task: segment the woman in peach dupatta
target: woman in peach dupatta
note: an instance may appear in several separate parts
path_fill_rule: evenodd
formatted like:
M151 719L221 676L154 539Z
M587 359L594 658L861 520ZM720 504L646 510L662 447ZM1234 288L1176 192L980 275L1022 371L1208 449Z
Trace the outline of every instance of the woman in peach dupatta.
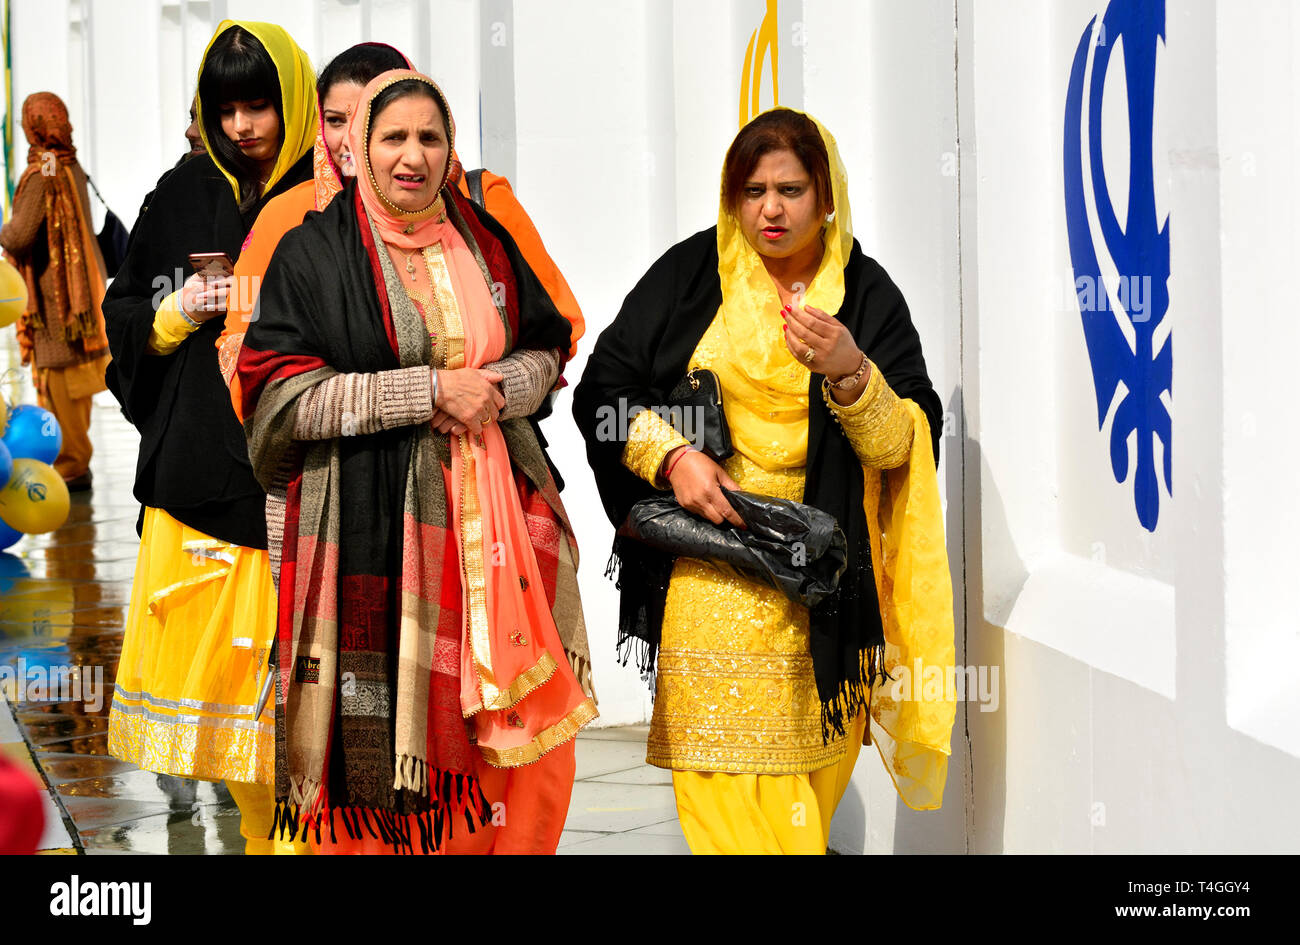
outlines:
M502 226L445 185L455 126L441 91L426 76L403 70L383 74L367 86L349 132L351 153L362 156L355 185L283 238L271 263L237 363L253 466L270 492L268 527L280 588L277 787L281 825L315 834L322 851L365 849L366 836L397 850L554 852L572 789L574 736L596 713L561 641L583 631L576 579L576 542L528 418L555 384L571 333Z

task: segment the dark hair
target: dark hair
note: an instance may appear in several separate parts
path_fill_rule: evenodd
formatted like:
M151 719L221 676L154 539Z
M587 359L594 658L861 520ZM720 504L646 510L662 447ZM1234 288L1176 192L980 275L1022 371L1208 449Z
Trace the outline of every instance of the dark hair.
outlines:
M367 135L373 134L374 124L383 110L396 100L414 95L423 95L436 103L444 123L444 132L450 137L451 130L447 109L439 94L429 83L416 79L403 79L384 89L374 98L370 110L370 126L367 130Z
M319 100L323 102L330 89L337 83L353 83L364 86L380 74L390 70L408 68L407 59L394 47L380 43L360 43L338 53L319 74L316 85Z
M283 105L278 74L274 64L262 43L253 35L239 26L232 26L217 37L207 55L199 78L198 93L202 108L204 130L216 162L234 176L239 186L241 213L251 209L261 196L261 186L257 166L226 136L221 125L220 105L225 102L267 100L273 105L280 122L279 144L283 145L285 134Z
M740 203L744 185L761 158L767 153L780 150L789 150L796 156L812 179L819 207L828 207L833 203L828 154L816 124L807 116L786 108L776 108L761 114L744 126L730 146L725 159L721 200L727 211L734 214Z

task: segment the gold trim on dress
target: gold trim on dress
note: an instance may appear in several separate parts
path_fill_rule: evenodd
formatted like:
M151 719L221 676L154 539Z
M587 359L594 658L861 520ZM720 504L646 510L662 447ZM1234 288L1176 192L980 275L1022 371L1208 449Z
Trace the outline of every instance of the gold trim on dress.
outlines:
M205 780L226 780L271 784L274 772L274 744L273 725L260 723L253 727L217 724L236 720L188 720L151 717L145 714L124 712L116 706L109 716L108 749L110 755L135 764L144 769L181 777Z
M478 746L484 760L493 767L504 768L519 767L536 761L547 753L574 738L580 729L598 716L594 702L590 698L586 698L566 716L554 725L538 734L527 744L510 748L498 750L482 745Z
M472 451L466 436L458 437L462 462L460 489L461 503L460 523L462 554L462 569L466 598L467 635L473 661L479 678L481 697L485 703L491 704L498 695L494 677L486 601L486 577L483 559L483 524L479 509L475 463Z
M833 421L842 428L863 464L875 469L890 469L902 465L909 457L913 440L914 425L912 416L905 404L892 390L877 367L871 362L871 373L867 385L853 404L842 405L834 400L828 381L823 378L822 397L830 409Z
M441 242L426 247L423 254L430 277L434 301L441 319L444 333L442 354L445 359L445 368L454 370L465 367L465 336L463 319L453 287Z
M486 705L482 701L476 706L464 712L464 716L468 718L485 709L492 711L504 710L512 707L541 685L550 679L559 664L548 651L544 651L536 664L519 675L509 687L503 691L493 688L494 695L486 699Z
M632 420L627 432L627 440L622 453L622 463L627 469L657 488L664 488L659 476L659 471L665 457L673 450L683 446L689 446L690 442L669 423L653 411L648 409L638 413Z

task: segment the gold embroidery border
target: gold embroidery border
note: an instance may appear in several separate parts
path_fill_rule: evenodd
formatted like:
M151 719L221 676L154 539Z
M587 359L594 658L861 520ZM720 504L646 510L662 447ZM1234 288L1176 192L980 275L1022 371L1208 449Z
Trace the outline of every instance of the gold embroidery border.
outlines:
M441 242L426 247L423 254L431 281L431 288L442 317L444 336L443 354L447 369L457 369L465 367L465 338L463 317L452 284Z
M646 409L639 412L632 420L629 426L621 460L626 468L656 488L665 488L664 482L658 474L664 458L673 450L681 446L691 446L690 442L669 423L653 411Z
M464 712L464 717L468 718L485 709L494 711L508 709L512 707L537 688L551 678L558 666L557 660L548 652L544 650L542 656L536 664L519 675L505 691L495 690L495 696L487 700L486 707L482 701L476 706Z
M203 780L230 780L253 783L272 784L274 780L274 733L235 728L216 728L188 723L154 720L142 716L110 712L107 742L110 755L147 770L179 777Z
M599 716L594 703L590 698L586 698L575 709L554 725L538 734L527 744L506 749L496 750L483 745L478 746L484 760L493 767L504 768L520 767L537 761L545 754L569 741L587 724Z
M752 759L763 752L753 749L739 749L716 751L699 748L669 748L660 750L648 743L646 763L652 766L673 770L749 774L805 774L839 762L847 752L847 738L832 742L820 751L809 751L806 757L796 761L780 762Z
M479 510L475 466L472 451L465 436L460 436L459 442L462 461L460 526L462 550L462 570L465 584L467 608L467 632L473 661L479 677L481 698L490 705L499 697L491 661L491 652L486 603L486 581L483 558L483 525Z

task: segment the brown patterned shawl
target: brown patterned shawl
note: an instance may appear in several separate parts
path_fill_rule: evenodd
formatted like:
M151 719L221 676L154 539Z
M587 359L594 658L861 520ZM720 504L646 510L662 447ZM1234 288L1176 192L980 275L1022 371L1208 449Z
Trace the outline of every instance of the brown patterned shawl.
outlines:
M66 104L52 92L37 92L23 100L21 124L29 145L28 162L16 189L21 190L34 176L43 175L46 179L44 200L49 271L57 276L46 280L47 294L44 307L37 282L40 277L30 253L15 261L28 287L28 305L19 331L22 336L34 331L52 331L65 342L77 344L87 354L107 349L107 337L101 307L104 285L101 258L87 212L78 191L84 191L72 170L78 166Z

